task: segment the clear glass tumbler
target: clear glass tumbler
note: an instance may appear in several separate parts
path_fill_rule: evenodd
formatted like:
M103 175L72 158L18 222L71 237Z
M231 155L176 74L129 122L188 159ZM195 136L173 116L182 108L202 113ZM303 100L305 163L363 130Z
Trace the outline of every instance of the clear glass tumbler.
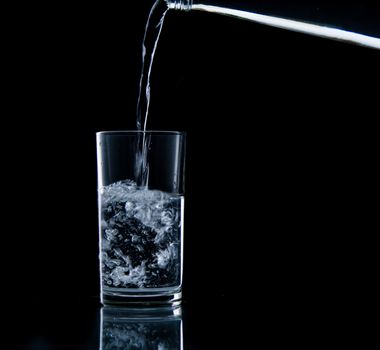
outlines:
M115 132L97 132L98 187L100 267L101 283L101 303L106 304L120 303L139 304L152 304L179 303L182 295L183 253L185 134L181 132L153 131L115 131Z

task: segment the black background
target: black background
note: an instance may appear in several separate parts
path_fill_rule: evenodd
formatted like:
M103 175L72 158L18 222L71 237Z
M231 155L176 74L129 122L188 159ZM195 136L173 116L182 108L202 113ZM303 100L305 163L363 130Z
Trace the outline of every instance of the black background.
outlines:
M202 13L169 12L155 60L152 78L152 100L148 129L185 130L188 136L187 150L184 300L185 349L238 348L279 345L310 346L317 344L336 346L356 342L364 349L379 349L379 264L378 183L379 51L284 31L230 18ZM4 318L8 327L2 340L11 349L97 349L99 321L97 306L99 299L95 131L134 129L141 58L141 43L150 1L121 6L101 3L21 4L4 12L8 19L5 31L3 72L5 87L3 91L2 172L4 188L2 242L2 281Z

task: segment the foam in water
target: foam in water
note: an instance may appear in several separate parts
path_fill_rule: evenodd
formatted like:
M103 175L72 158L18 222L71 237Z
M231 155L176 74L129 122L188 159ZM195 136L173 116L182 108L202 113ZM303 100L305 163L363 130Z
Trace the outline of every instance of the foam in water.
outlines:
M140 188L132 180L125 180L104 187L100 190L101 216L101 257L103 285L109 288L163 288L180 286L181 245L181 239L182 229L181 216L183 209L183 197L159 191Z

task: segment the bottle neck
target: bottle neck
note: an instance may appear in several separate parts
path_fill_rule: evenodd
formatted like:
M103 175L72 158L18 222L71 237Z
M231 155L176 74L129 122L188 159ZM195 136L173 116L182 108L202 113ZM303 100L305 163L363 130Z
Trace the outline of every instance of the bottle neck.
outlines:
M193 0L164 0L166 1L169 8L170 9L182 10L187 11L191 10L192 6Z

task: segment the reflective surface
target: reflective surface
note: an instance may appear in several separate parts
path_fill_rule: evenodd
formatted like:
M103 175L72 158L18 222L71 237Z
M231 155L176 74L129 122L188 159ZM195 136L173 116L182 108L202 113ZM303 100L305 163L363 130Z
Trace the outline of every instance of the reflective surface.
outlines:
M2 339L3 349L32 350L135 350L139 349L174 350L246 349L248 343L251 349L293 347L305 349L312 347L342 349L347 345L353 345L360 350L380 350L378 309L374 307L359 309L358 303L341 305L335 301L319 303L315 300L289 299L289 303L269 299L255 294L256 300L232 300L229 295L215 297L212 302L202 302L193 298L184 304L181 308L169 309L151 309L100 308L96 303L76 302L70 304L48 303L33 306L8 308L3 316L6 321Z

